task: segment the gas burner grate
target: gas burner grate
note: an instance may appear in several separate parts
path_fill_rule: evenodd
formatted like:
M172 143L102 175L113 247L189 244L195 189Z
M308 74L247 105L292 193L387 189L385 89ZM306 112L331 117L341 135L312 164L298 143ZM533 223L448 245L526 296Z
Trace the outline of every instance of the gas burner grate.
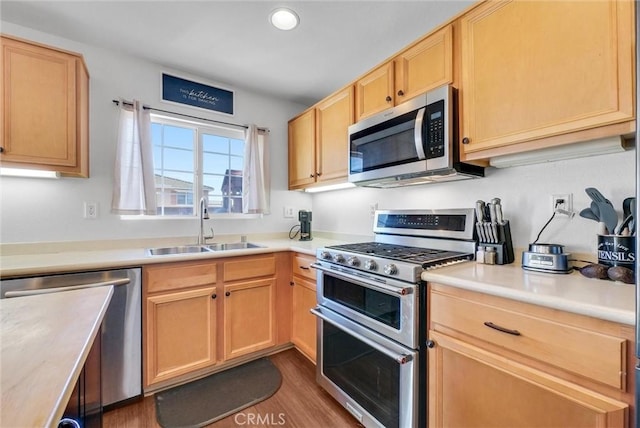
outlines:
M328 247L332 249L387 258L395 260L400 260L420 264L431 262L465 257L468 254L453 251L416 247L374 242L369 242L365 243L347 244Z

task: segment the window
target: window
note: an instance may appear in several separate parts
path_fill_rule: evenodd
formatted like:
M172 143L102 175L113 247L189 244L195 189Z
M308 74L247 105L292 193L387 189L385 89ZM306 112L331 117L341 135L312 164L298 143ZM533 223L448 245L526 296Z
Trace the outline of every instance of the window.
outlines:
M178 120L166 116L152 115L151 120L156 195L158 215L169 216L196 216L200 198L205 196L210 214L242 213L242 177L244 165L244 132L241 130Z

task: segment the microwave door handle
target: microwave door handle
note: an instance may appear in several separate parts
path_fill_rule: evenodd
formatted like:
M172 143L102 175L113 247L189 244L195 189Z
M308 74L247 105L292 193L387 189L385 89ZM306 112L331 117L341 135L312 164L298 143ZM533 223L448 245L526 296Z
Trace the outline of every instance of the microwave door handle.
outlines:
M415 119L414 136L414 141L417 154L420 161L426 159L423 141L423 124L426 107L422 107L424 108L419 109Z

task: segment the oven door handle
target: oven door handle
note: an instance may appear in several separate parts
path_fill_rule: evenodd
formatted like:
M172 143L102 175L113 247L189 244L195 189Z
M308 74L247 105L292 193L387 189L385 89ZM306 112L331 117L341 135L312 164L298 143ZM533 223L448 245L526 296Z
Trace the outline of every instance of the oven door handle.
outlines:
M388 286L384 284L373 282L367 282L366 287L382 292L389 294L396 294L401 296L405 296L413 293L413 289L410 287L394 287ZM363 278L360 278L356 275L354 275L342 272L339 273L334 270L325 267L317 263L310 264L310 266L315 269L325 272L335 274L340 277L355 281L361 282Z
M401 354L396 353L390 350L370 339L363 336L358 333L343 326L328 317L321 312L321 308L313 308L309 310L311 313L324 321L329 323L335 327L338 328L362 342L393 359L399 364L402 365L409 362L413 359L411 355Z

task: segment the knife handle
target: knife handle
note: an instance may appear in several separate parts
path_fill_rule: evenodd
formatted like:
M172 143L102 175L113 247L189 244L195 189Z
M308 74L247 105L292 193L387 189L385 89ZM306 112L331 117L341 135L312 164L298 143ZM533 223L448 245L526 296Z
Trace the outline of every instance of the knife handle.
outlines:
M499 203L498 202L495 206L496 212L496 220L498 224L503 225L504 225L505 222L504 221L501 204Z
M485 205L484 201L480 200L479 199L476 203L476 211L477 221L482 223L485 219L485 214L484 216L485 209Z
M497 215L496 204L492 203L489 204L490 216L490 220L492 223L496 223L497 221Z

